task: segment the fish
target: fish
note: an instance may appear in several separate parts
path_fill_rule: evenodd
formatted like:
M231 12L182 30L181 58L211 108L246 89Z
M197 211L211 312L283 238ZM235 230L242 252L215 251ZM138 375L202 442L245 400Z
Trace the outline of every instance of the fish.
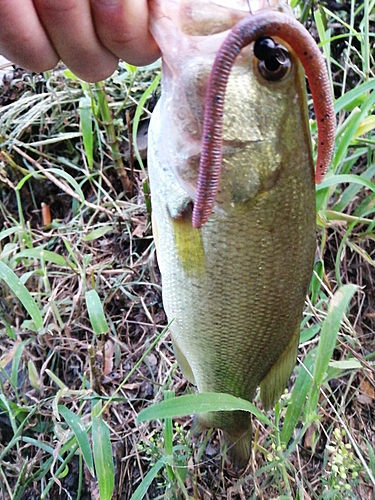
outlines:
M163 72L161 97L152 115L149 131L148 163L152 208L152 222L157 257L162 279L162 295L176 358L184 376L202 392L226 393L252 402L259 386L264 410L272 408L285 388L296 362L301 320L316 253L315 182L321 182L332 155L334 136L334 112L325 62L312 38L294 18L286 2L274 0L157 0L151 3L150 29L161 50ZM252 430L251 415L243 411L222 411L197 414L193 427L196 433L209 428L222 429L230 460L236 467L245 467L250 458ZM304 68L312 88L319 131L317 168L315 173L308 115Z

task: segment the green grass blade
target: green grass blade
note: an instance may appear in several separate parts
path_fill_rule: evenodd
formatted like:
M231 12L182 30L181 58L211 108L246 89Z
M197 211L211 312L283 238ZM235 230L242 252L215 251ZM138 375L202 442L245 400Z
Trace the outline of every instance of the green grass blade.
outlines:
M4 410L7 414L14 434L16 434L17 428L17 424L15 416L13 411L12 411L15 405L10 403L12 403L13 402L9 402L4 394L0 394L0 409ZM0 452L0 459L2 458L2 454Z
M307 342L314 338L318 333L320 330L320 326L319 324L315 324L311 326L311 327L303 329L300 336L300 344Z
M144 166L143 161L139 152L138 146L136 141L137 135L140 119L143 113L143 107L146 102L148 98L156 88L160 81L161 77L161 73L160 72L146 90L140 99L137 107L133 121L132 134L133 139L134 137L134 146L133 144L135 154L138 162L144 172Z
M19 231L19 227L15 226L14 226L7 229L4 229L0 231L0 243L3 239L8 238L14 234Z
M46 373L56 384L61 390L68 390L68 387L54 374L51 370L47 369L46 368Z
M43 450L48 453L52 456L55 456L56 452L55 448L54 448L43 442L37 439L32 438L27 436L23 436L25 437L22 437L21 441L32 445ZM64 461L63 460L60 454L58 454L57 457L60 462Z
M68 264L67 258L54 252L46 250L40 247L38 248L26 249L16 254L14 258L15 260L19 260L23 258L37 259L47 261L62 267L66 267L68 265L73 268L77 267L70 260Z
M348 127L342 135L339 142L334 158L334 172L343 160L351 143L356 136L357 131L363 120L367 117L374 105L375 101L375 92L372 92L366 99L362 105L361 110L358 114L354 115L351 119L352 122L350 127Z
M171 457L171 460L173 460L173 424L171 418L165 419L163 432L164 438L165 453L167 457ZM165 390L164 393L164 400L166 401L174 399L175 396L174 391ZM170 481L174 481L174 475L172 467L170 465L166 464L167 473Z
M312 351L310 351L303 364L300 368L294 385L285 416L284 423L280 436L281 442L287 445L292 436L301 415L303 407L306 401L306 396L312 381L311 374L316 354L316 348Z
M57 469L55 473L55 478L57 478L62 474L63 474L75 453L77 452L78 448L78 444L71 443L73 444L70 446L70 450L68 454L63 460L61 464ZM51 478L48 482L46 486L43 490L40 497L41 500L45 500L48 498L52 498L47 496L50 490L55 483L55 479Z
M21 180L17 185L16 190L20 191L23 186L29 179L35 175L43 175L43 173L48 172L56 175L61 177L69 183L74 189L76 194L79 196L82 205L85 201L84 194L76 180L68 173L61 169L55 168L47 168L42 171L44 172L36 171L24 176Z
M36 367L32 359L29 359L27 364L28 370L28 376L31 386L39 392L41 388L40 386L40 382L39 375L37 371Z
M360 186L369 188L371 191L375 192L375 183L372 182L361 176L350 174L344 174L340 175L329 176L323 180L321 184L316 186L316 191L318 192L330 186L337 185L343 183L350 183L359 184Z
M21 342L17 345L13 356L12 363L11 382L16 392L18 389L18 380L19 366L21 361L22 355L25 345L29 343L29 339Z
M339 212L343 212L346 208L353 200L357 194L361 189L361 185L351 183L343 192L340 196L339 200L332 206L332 210ZM375 164L368 167L365 171L361 173L361 178L366 178L364 179L371 180L375 175ZM357 214L358 208L355 213Z
M164 465L164 461L160 459L154 464L150 470L146 475L129 500L142 500L146 494L152 482L155 478L158 473Z
M96 290L91 290L85 293L85 297L89 316L91 324L95 333L99 335L107 333L109 329L104 313L103 306L97 293Z
M104 235L110 231L113 231L113 227L110 225L106 225L98 228L92 231L83 237L83 241L90 242L88 241L93 241L97 239L102 238Z
M2 262L0 262L0 278L6 283L23 305L31 317L33 321L36 331L43 330L43 319L38 307L26 287L22 284L20 280L14 272L7 266Z
M375 90L375 80L371 80L367 82L362 83L346 93L335 101L334 108L336 113L344 109L349 111L353 109L354 107L362 105L368 94L370 92Z
M329 64L331 57L331 44L330 46L331 30L329 29L327 30L324 23L321 10L317 9L314 13L314 17L319 37L321 44L327 63L327 68L329 76L329 80L331 85L331 90L333 91L331 64Z
M173 450L173 433L172 420L168 417L165 422L164 429L164 438L165 448L166 454L172 456ZM164 400L166 401L174 399L175 396L173 391L164 391Z
M137 423L149 420L173 418L186 415L202 413L210 411L229 411L240 410L250 412L266 425L273 427L274 425L255 405L247 401L228 394L218 393L200 393L200 394L180 396L172 399L166 400L144 409L140 412L137 418Z
M367 446L367 449L369 457L369 466L373 474L375 475L375 452L372 444L367 440L365 436L363 436L363 438Z
M311 279L310 286L309 295L311 296L311 300L312 304L315 304L318 299L320 290L321 290L321 283L323 282L324 268L324 264L322 260L318 260L314 265L314 272Z
M92 411L92 437L95 468L98 481L100 496L100 500L111 500L114 487L114 467L111 442L110 439L110 433L108 428L100 415L102 408L102 404L100 400L94 407Z
M74 434L76 438L83 457L90 472L93 477L94 475L94 470L92 454L87 432L87 430L80 417L70 410L63 405L59 405L58 410L59 414L63 417L68 426L70 427Z
M362 121L358 127L355 134L355 138L357 138L368 133L375 129L375 115L371 115L362 120Z
M90 171L93 167L93 129L92 131L93 116L91 98L87 96L80 98L79 104L79 108L80 124L83 142L85 152L88 164Z
M313 384L311 389L309 395L305 410L305 414L308 419L316 413L316 408L318 403L320 388L322 384L330 362L336 343L337 336L339 331L341 322L350 301L357 289L355 285L349 284L339 288L333 296L329 304L327 316L322 326L313 373Z

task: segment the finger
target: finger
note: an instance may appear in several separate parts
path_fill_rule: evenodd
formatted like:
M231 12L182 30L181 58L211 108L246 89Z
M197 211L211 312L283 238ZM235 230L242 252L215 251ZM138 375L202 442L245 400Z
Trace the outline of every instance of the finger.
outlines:
M40 21L33 5L32 0L0 0L0 53L13 62L22 67L37 72L41 72L53 68L57 63L59 59Z
M79 77L88 81L98 81L106 78L114 72L118 63L118 58L100 43L94 28L90 7L89 0L33 0L40 19L62 61Z
M113 53L121 59L135 65L146 65L156 60L160 55L160 51L149 30L149 12L147 0L91 0L91 6L97 33L102 43Z

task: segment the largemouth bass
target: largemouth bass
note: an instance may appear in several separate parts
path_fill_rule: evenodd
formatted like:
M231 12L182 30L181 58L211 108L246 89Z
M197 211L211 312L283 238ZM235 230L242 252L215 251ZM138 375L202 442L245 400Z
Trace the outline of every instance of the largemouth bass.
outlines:
M283 28L292 14L286 3L273 0L158 0L151 3L152 13L151 29L163 55L162 95L153 114L150 126L148 162L152 201L152 218L158 261L162 276L163 302L168 318L176 358L186 378L202 392L222 392L252 401L258 385L264 409L270 408L280 396L295 365L303 307L312 271L315 252L315 184L303 69L293 49L293 39L287 44L283 42ZM231 458L236 465L244 466L249 459L251 442L251 421L248 413L237 411L199 414L194 425L196 429L216 427L222 429ZM235 49L235 63L228 73L221 113L220 95L215 86L221 70L213 71L228 52L224 48L218 62L214 63L215 57L232 28L240 38L245 34L249 18L265 27L249 33L252 43ZM282 28L279 36L266 37L273 20L274 11L283 12L275 18ZM332 101L318 116L332 124ZM332 149L331 137L324 146ZM216 99L220 115L215 115ZM213 143L217 134L220 145ZM211 104L207 101L211 88ZM298 23L293 20L291 31Z

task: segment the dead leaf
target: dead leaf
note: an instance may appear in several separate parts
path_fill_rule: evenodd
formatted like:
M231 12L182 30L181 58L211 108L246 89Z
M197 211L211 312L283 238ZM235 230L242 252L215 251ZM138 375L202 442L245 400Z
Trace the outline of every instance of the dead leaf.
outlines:
M143 237L146 230L147 224L147 220L137 220L138 223L135 228L133 232L132 231L132 236L135 237L141 238Z
M18 347L21 342L21 340L17 340L14 345L0 360L0 367L3 368L12 361Z
M363 378L360 384L359 389L359 393L357 397L358 402L362 404L371 404L375 397L375 390L372 384L365 378Z
M315 449L317 439L316 438L316 427L313 423L307 430L304 437L304 447L308 449Z
M146 356L146 359L150 367L152 368L156 366L157 366L158 361L156 357L152 352L150 355Z

